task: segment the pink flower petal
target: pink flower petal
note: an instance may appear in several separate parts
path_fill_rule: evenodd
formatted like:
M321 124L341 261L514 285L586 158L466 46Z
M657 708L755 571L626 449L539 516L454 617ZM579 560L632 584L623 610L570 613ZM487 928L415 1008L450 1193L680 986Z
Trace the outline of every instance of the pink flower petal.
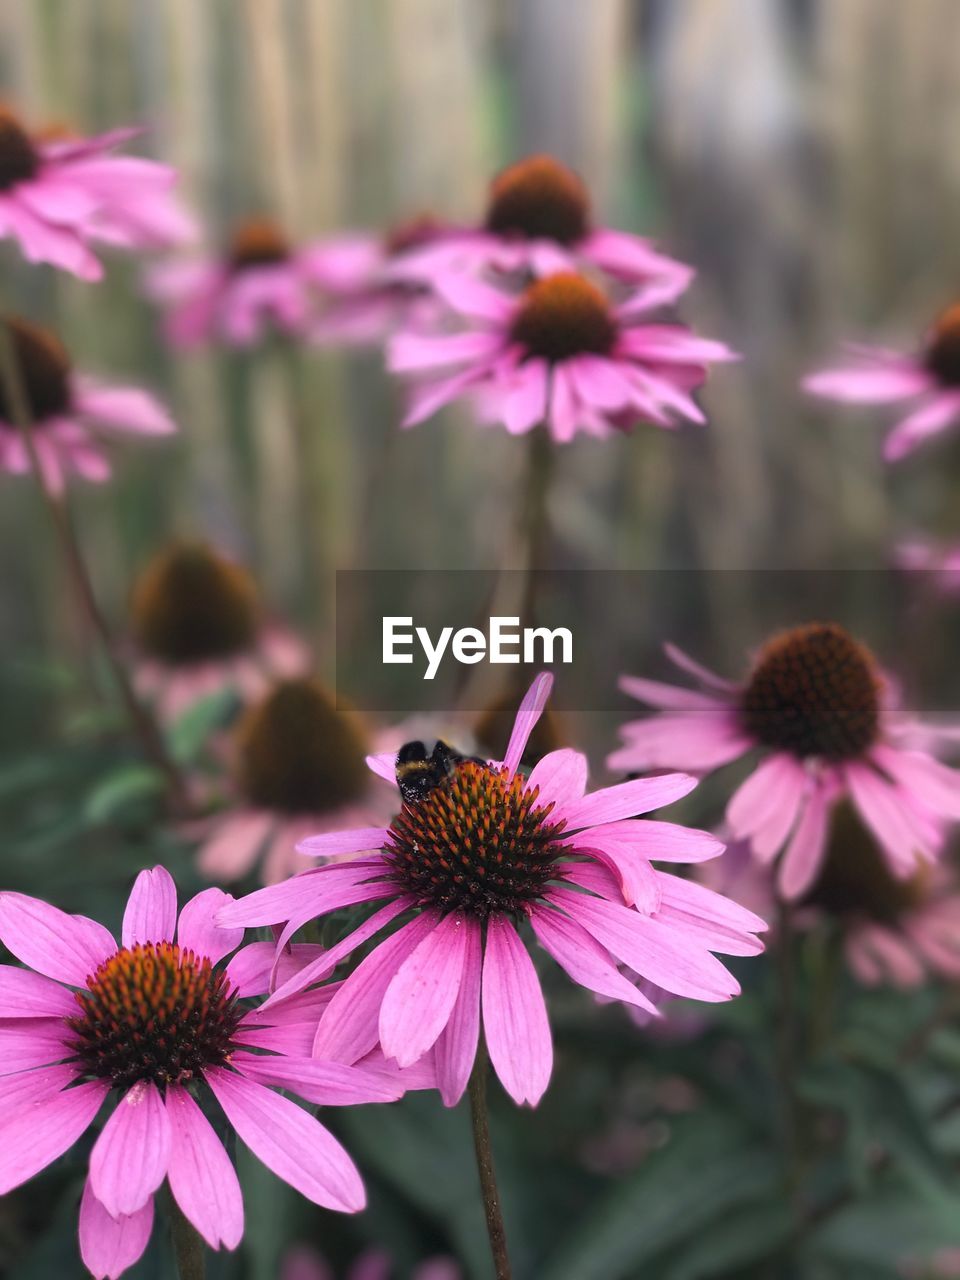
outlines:
M125 908L122 927L122 945L129 948L139 943L173 941L176 927L177 893L174 881L164 867L159 866L139 872Z
M113 1217L132 1214L142 1208L160 1185L167 1171L171 1140L170 1127L164 1102L155 1085L148 1081L138 1081L122 1098L95 1143L90 1155L90 1179L92 1191L100 1202Z
M531 926L539 942L574 982L605 997L622 1001L640 1008L654 1016L659 1016L659 1010L614 965L608 952L584 929L567 915L542 906L537 906L530 916Z
M789 901L801 898L813 883L820 869L826 848L828 813L829 806L824 788L816 787L811 793L779 867L778 884L782 896Z
M307 912L307 916L319 915L345 904L342 900L344 893L373 875L370 866L364 861L309 869L282 883L259 890L221 907L217 914L217 923L222 927L273 925L290 919L293 914ZM389 886L385 886L384 895L389 891Z
M69 1056L68 1042L73 1038L69 1028L62 1020L44 1017L14 1019L0 1025L0 1076L37 1067L44 1067L61 1061Z
M515 304L511 296L465 274L452 273L437 275L431 282L432 288L450 307L464 315L491 322L499 326L509 317Z
M618 686L622 691L644 703L661 709L678 710L715 711L720 708L728 711L729 703L712 694L671 685L660 681L626 675L618 679Z
M17 959L39 973L74 986L84 987L87 979L103 961L117 952L117 945L111 934L100 924L83 916L69 915L44 902L18 893L0 891L0 939Z
M554 816L566 818L570 830L582 829L631 817L669 805L686 795L696 787L698 780L683 773L671 773L655 777L636 779L599 790L570 805L560 806Z
M582 798L586 789L588 774L588 763L585 755L567 748L562 748L548 753L537 762L529 775L526 786L527 791L538 790L537 806L542 807L552 803L558 805L568 805Z
M724 850L725 844L711 833L664 821L645 819L626 819L592 828L589 834L590 843L602 841L601 848L614 842L623 843L637 854L651 862L699 863L719 856Z
M269 812L245 810L228 815L199 849L197 863L199 869L205 877L230 881L240 879L251 871L273 824L275 816Z
M553 675L544 671L536 677L520 703L505 754L503 763L508 773L513 775L519 766L531 734L544 711L553 687Z
M306 1101L325 1106L345 1106L396 1101L404 1095L400 1074L311 1058L295 1058L276 1055L255 1055L241 1052L234 1055L232 1065L243 1075L265 1085L272 1085L297 1094Z
M481 929L478 921L465 918L466 943L460 987L451 1015L435 1046L436 1085L445 1106L452 1107L460 1100L466 1088L475 1060L479 1036L482 961Z
M37 973L3 964L0 968L0 1017L13 1019L47 1017L52 1018L66 1018L77 1014L78 1007L73 993L59 984Z
M166 435L175 433L178 428L166 409L153 396L139 388L123 387L92 386L88 383L80 385L75 396L77 408L81 415L103 425L146 435Z
M521 365L512 381L511 387L503 402L502 419L507 431L514 435L523 434L545 421L546 416L548 381L548 367L545 360L532 359Z
M277 968L282 974L283 982L294 976L314 961L326 955L326 950L318 944L298 943L284 949L278 965L275 942L254 942L240 949L229 961L225 971L231 985L241 997L267 994L269 990L271 976Z
M806 772L796 758L785 753L776 753L761 762L734 794L727 807L727 818L734 836L745 839L760 830L772 819L776 819L783 805L790 803L795 811L803 788L806 784ZM772 849L771 856L778 850Z
M650 769L683 767L689 770L708 771L726 764L750 751L755 743L739 729L728 709L718 710L708 714L656 715L645 721L632 722L622 726L621 732L626 740L625 745L610 754L605 763L612 770L644 771Z
M210 888L200 892L187 902L181 910L177 927L177 941L181 949L191 950L199 957L205 957L216 963L239 946L243 940L244 930L242 926L225 926L218 924L216 918L219 911L236 900L231 895L218 888Z
M448 1022L459 991L469 936L464 918L451 912L441 919L434 929L423 938L401 964L386 990L379 1012L379 1040L385 1056L394 1059L401 1068L413 1065L431 1048Z
M919 394L931 387L933 378L926 371L901 359L894 363L878 363L872 366L826 370L809 375L802 382L803 389L813 395L835 400L869 404L889 403Z
M390 372L399 373L440 370L451 365L463 364L477 358L491 355L501 344L502 340L498 335L483 331L468 331L454 334L428 335L411 332L399 333L389 342L387 352L387 367Z
M85 1266L97 1280L114 1280L140 1259L146 1248L153 1228L154 1208L152 1197L137 1213L114 1219L95 1197L88 1178L85 1182L80 1206L79 1221L79 1241L81 1257Z
M396 785L396 757L397 753L393 751L370 755L366 756L366 764L373 773L387 782Z
M487 924L482 979L482 1007L484 1031L492 1065L508 1094L519 1104L536 1105L546 1090L552 1070L553 1053L549 1023L540 983L531 960L512 924L504 918L492 917Z
M664 652L673 664L693 677L708 687L724 693L735 694L739 691L739 686L734 682L724 679L709 669L696 661L673 643L668 642L664 644Z
M316 1119L291 1101L252 1081L222 1068L212 1068L205 1073L209 1085L238 1135L259 1160L313 1203L342 1212L353 1213L365 1208L365 1194L359 1173L343 1147Z
M85 1131L94 1120L109 1090L107 1082L98 1081L76 1085L52 1096L45 1092L22 1104L15 1114L0 1124L0 1194L5 1194L26 1181L62 1155Z
M895 875L906 877L915 869L919 857L931 858L933 854L929 838L897 787L882 777L868 766L848 763L844 771L854 803L860 815L887 855Z
M927 403L922 405L896 425L886 438L883 451L885 460L891 462L900 460L925 441L955 424L960 415L960 392L940 392Z
M190 1093L181 1085L169 1085L166 1092L166 1103L171 1139L167 1174L171 1191L181 1210L212 1249L235 1249L243 1236L244 1216L241 1189L232 1163L222 1143Z
M605 842L594 838L594 829L584 834L582 846L575 838L569 846L581 855L595 858L612 871L621 886L623 902L646 914L653 914L658 910L660 903L660 893L657 877L651 864L642 856L620 841Z
M307 838L297 844L297 852L308 856L329 858L339 855L378 851L385 845L391 829L384 827L370 827L340 832L326 832ZM391 758L390 781L395 777L395 753Z

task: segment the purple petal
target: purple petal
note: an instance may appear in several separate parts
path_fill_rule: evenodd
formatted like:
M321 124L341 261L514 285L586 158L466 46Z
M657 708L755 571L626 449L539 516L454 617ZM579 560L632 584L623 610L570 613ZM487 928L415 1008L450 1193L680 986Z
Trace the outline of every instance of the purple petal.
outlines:
M466 917L464 924L467 936L460 987L451 1015L436 1044L434 1052L437 1084L444 1106L455 1106L465 1091L476 1056L479 1034L482 962L481 931L479 922Z
M590 829L589 838L591 845L601 841L600 847L606 847L614 843L622 843L647 860L654 862L662 861L674 863L698 863L712 859L723 853L725 844L711 833L664 821L645 819L626 819Z
M424 937L402 963L386 990L379 1012L379 1040L385 1056L396 1060L401 1068L409 1066L420 1059L433 1045L448 1022L459 991L469 934L464 918L451 912L441 920L431 932Z
M788 900L795 900L803 896L813 883L821 866L826 848L828 812L827 798L823 787L813 789L780 864L778 878L778 886L783 897Z
M45 1093L36 1097L0 1126L0 1194L5 1194L29 1179L67 1151L92 1123L109 1089L107 1082L97 1081L74 1086L51 1096Z
M187 1090L179 1085L170 1085L165 1092L171 1139L167 1174L171 1191L181 1210L212 1249L235 1249L243 1236L244 1216L241 1189L232 1163L222 1143L199 1107Z
M326 955L326 950L318 944L296 943L283 950L278 965L275 942L256 942L247 945L237 952L228 963L225 971L231 985L241 997L267 994L269 990L271 977L276 970L279 983L286 982L315 961Z
M159 866L139 872L125 908L122 927L122 945L129 948L139 943L173 941L176 927L177 893L174 881L164 867Z
M531 926L539 942L574 982L603 996L629 1003L655 1016L659 1016L659 1010L614 965L608 952L584 929L567 915L539 905L530 915Z
M80 385L76 394L77 409L85 417L92 419L99 425L130 431L136 434L151 435L168 435L176 432L177 426L166 409L151 395L141 389L132 387L96 387Z
M883 451L885 460L891 462L900 460L928 439L942 432L955 423L960 414L960 393L955 391L939 393L927 403L922 405L896 425L886 438Z
M871 367L850 368L821 371L804 378L802 386L808 393L830 399L856 403L875 404L892 402L922 393L932 385L932 377L925 370L901 360L896 363L878 363Z
M152 1198L135 1214L122 1216L118 1219L112 1217L94 1195L88 1178L85 1183L79 1212L79 1241L81 1257L85 1266L97 1280L114 1280L137 1262L144 1253L152 1231L154 1216L154 1207Z
M374 870L364 862L352 862L309 869L284 882L259 890L224 906L217 912L217 923L223 927L272 925L289 920L296 914L308 919L345 905L342 899L345 892L374 875ZM384 885L384 897L390 892L390 885Z
M265 1085L279 1087L317 1105L332 1106L345 1106L396 1101L403 1096L404 1090L399 1074L307 1057L296 1058L277 1055L256 1055L239 1052L234 1055L232 1065L243 1075Z
M671 685L661 681L625 675L620 677L618 684L621 690L641 702L660 709L677 710L715 711L719 707L728 708L728 703L713 694Z
M378 851L383 847L389 835L390 829L385 827L372 827L340 832L327 832L309 837L296 845L298 853L316 857L331 857L336 855ZM395 755L393 755L389 781L395 779ZM368 762L374 757L368 757Z
M69 1043L74 1039L69 1028L62 1020L45 1017L14 1019L0 1026L0 1076L49 1065L61 1061L69 1056Z
M32 971L5 965L0 968L0 1018L10 1018L15 1019L41 1017L64 1018L78 1014L78 1007L73 993L58 983Z
M365 1207L365 1194L359 1173L345 1150L317 1120L290 1100L244 1077L221 1068L212 1068L205 1073L209 1085L238 1135L260 1161L309 1200L324 1207L348 1213L358 1212Z
M536 677L522 700L517 713L503 762L509 774L514 774L518 768L532 731L543 714L553 686L553 675L544 671Z
M90 1155L90 1181L94 1194L112 1216L129 1215L142 1208L160 1185L167 1171L171 1140L169 1121L163 1100L155 1085L148 1081L138 1081L122 1098L95 1143Z
M549 1023L540 983L530 957L511 923L493 916L488 922L483 965L482 988L483 1024L491 1062L505 1090L519 1104L536 1105L545 1091L551 1075L553 1055Z
M802 792L808 778L803 767L795 758L784 753L777 753L762 761L732 796L727 808L727 819L735 837L744 838L751 836L772 820L776 820L785 805L791 804L795 813Z
M554 816L565 818L572 831L636 816L645 812L666 806L686 795L696 787L698 780L683 773L672 773L656 777L636 779L593 792L574 804L560 807Z
M387 367L391 373L404 373L439 370L451 366L466 363L474 359L491 354L501 343L499 336L486 331L467 331L454 334L428 335L411 332L398 333L388 344Z
M586 789L588 773L588 763L585 755L570 749L563 748L548 753L536 763L529 776L526 786L527 791L539 789L537 805L544 806L551 803L561 806L582 799Z
M435 292L455 310L467 316L488 321L496 325L502 324L511 313L515 304L511 296L467 275L452 272L448 274L440 274L432 279L431 284Z
M74 986L82 987L103 961L117 952L117 944L111 934L100 924L83 916L69 915L40 900L12 892L0 892L0 939L17 959L39 973Z
M196 956L209 958L214 965L242 943L244 932L243 926L225 926L218 924L216 918L219 911L236 900L231 895L218 888L210 888L200 892L187 902L182 909L177 926L177 941L180 948L193 951Z

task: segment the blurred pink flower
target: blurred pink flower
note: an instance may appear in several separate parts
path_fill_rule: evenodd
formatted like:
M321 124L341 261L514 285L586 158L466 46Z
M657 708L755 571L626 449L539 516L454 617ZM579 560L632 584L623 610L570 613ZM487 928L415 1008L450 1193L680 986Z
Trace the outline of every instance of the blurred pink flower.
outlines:
M468 324L462 332L430 335L407 331L394 336L388 347L388 368L414 381L404 427L415 426L461 395L472 396L481 422L501 422L511 434L522 434L545 422L556 442L569 442L578 430L604 439L643 420L668 429L685 420L701 424L707 420L689 393L705 381L707 363L738 358L723 343L700 338L681 324L643 323L640 318L663 303L656 287L641 289L616 306L596 285L581 275L564 272L534 282L516 296L464 275L436 278L433 288Z
M279 1280L334 1280L334 1272L325 1259L314 1250L304 1246L299 1246L286 1252L281 1265ZM392 1258L384 1250L371 1249L356 1258L345 1273L344 1280L399 1280L399 1273L395 1270ZM463 1272L453 1258L437 1256L416 1264L409 1273L409 1280L462 1280Z
M887 461L898 461L924 442L954 426L960 419L960 308L959 304L946 309L931 328L920 351L913 354L856 344L849 345L852 360L848 364L811 374L803 380L803 388L814 395L839 401L866 404L886 404L915 399L918 405L887 434L883 454Z
M330 272L329 249L325 241L315 241L296 246L279 225L266 217L250 217L237 223L222 254L161 263L151 269L147 278L147 292L165 311L165 334L174 347L191 348L217 341L236 347L252 347L274 332L301 339L310 333L318 315L322 288L328 284Z
M268 885L285 879L303 864L296 854L296 845L312 833L387 821L393 806L393 793L365 767L365 744L359 727L348 713L338 710L332 697L316 679L303 677L276 683L259 702L250 707L236 731L233 746L236 803L209 824L198 854L198 867L207 878L230 882L248 875L260 857L262 881Z
M101 924L17 893L0 892L0 941L28 968L0 967L0 1094L5 1102L0 1157L0 1195L20 1185L72 1148L116 1090L116 1104L92 1148L79 1219L81 1255L95 1277L117 1277L143 1254L152 1228L154 1195L165 1178L180 1209L212 1249L237 1247L243 1232L242 1192L231 1162L193 1093L216 1098L232 1128L260 1161L314 1203L349 1213L364 1208L364 1188L350 1156L314 1116L275 1090L290 1090L308 1102L331 1105L394 1100L404 1092L398 1076L374 1067L350 1068L304 1055L300 1025L331 998L325 990L306 994L265 1018L245 998L265 993L274 957L272 945L258 942L240 949L244 930L217 925L216 909L233 900L219 889L207 889L186 903L178 917L176 887L162 866L139 874L125 909L120 946ZM319 947L300 947L283 960L289 973L316 957Z
M674 302L689 285L695 273L692 268L658 252L647 239L594 225L589 192L580 177L549 155L532 155L506 169L492 181L484 224L475 228L446 228L444 236L422 247L412 247L398 259L393 269L394 278L432 282L439 276L463 272L476 274L483 271L540 276L586 268L598 269L631 286L646 285L661 289L660 303Z
M114 386L74 371L67 350L52 332L16 316L0 319L8 332L18 364L26 401L31 416L33 440L47 486L55 493L62 492L69 472L89 481L104 482L112 475L104 439L114 435L155 436L173 434L177 428L165 408L148 392L131 386ZM5 388L0 379L0 469L12 474L25 474L31 471L31 459Z
M288 630L264 616L256 587L248 571L201 541L176 541L157 554L146 566L135 585L132 604L135 685L143 696L155 702L162 720L171 724L199 700L231 687L244 702L262 695L273 677L295 676L308 669L310 658L305 644Z
M919 864L935 860L942 843L942 821L960 819L960 775L915 746L923 728L898 709L891 685L880 672L871 653L836 624L811 624L777 635L761 649L747 682L738 684L721 679L671 646L667 651L674 663L701 682L697 692L627 675L620 680L623 691L660 710L657 715L623 726L625 745L608 757L611 769L685 768L695 772L710 771L760 748L764 757L730 799L726 816L733 838L749 839L757 859L770 863L781 853L778 886L785 899L800 898L819 874L826 847L829 809L837 795L848 796L877 840L893 875L905 880Z
M347 977L319 1021L313 1052L351 1063L378 1046L402 1069L432 1052L438 1085L445 1105L454 1105L464 1092L475 1059L481 1020L493 1068L515 1102L537 1104L549 1082L554 1054L541 983L516 926L525 920L541 945L575 982L595 992L649 1008L649 1001L616 969L619 961L674 993L709 1001L724 1001L739 993L736 980L711 952L759 953L762 920L701 887L654 869L650 860L693 862L718 855L723 846L709 834L664 822L637 821L635 815L670 804L693 789L693 779L677 774L633 781L586 795L586 757L567 749L548 753L525 778L516 769L548 699L553 677L540 675L521 704L503 762L459 758L442 783L417 796L407 792L391 825L314 836L299 847L310 856L358 855L353 860L319 867L224 907L221 923L285 924L277 943L282 948L305 923L351 904L380 902L373 915L318 960L276 988L264 1011L329 976L356 948L402 917L401 927L384 938ZM370 766L388 781L395 776L395 755L371 757Z
M933 582L946 594L952 594L960 590L960 546L941 545L920 539L901 542L894 550L894 562L898 568L929 575Z
M115 148L141 132L136 129L121 129L86 139L30 133L13 113L6 109L0 110L0 237L14 236L29 262L46 262L90 281L102 277L102 266L89 247L89 242L98 240L133 249L169 247L194 235L194 223L172 195L177 173L172 168L149 160L111 154Z

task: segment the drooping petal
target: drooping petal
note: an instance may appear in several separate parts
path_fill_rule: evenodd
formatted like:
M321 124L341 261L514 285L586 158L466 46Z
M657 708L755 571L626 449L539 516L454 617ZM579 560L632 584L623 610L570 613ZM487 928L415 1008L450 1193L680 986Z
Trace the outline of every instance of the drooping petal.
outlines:
M141 1209L160 1185L167 1171L171 1141L169 1120L164 1102L155 1085L149 1081L138 1081L122 1098L95 1143L90 1155L90 1179L93 1193L112 1216L129 1215Z
M115 1280L138 1261L144 1253L152 1231L154 1216L154 1208L152 1196L137 1213L113 1218L93 1194L89 1177L85 1182L79 1211L79 1243L81 1257L85 1266L97 1280Z
M646 720L630 722L620 728L626 744L610 754L606 761L608 769L634 771L661 768L672 769L681 764L688 770L709 771L735 760L752 749L754 743L737 725L727 710L701 714L655 715Z
M459 991L469 935L464 917L452 912L440 920L436 927L422 939L402 963L386 989L379 1013L379 1039L385 1055L396 1060L401 1068L409 1066L420 1059L434 1043L447 1024Z
M179 1085L170 1085L165 1092L171 1139L167 1174L171 1191L181 1210L212 1249L235 1249L243 1236L244 1216L241 1188L232 1163L222 1143L199 1107L187 1090Z
M546 1090L552 1070L553 1053L549 1023L540 983L529 955L511 923L503 918L491 917L487 925L482 980L482 1008L484 1029L491 1062L505 1090L519 1104L536 1105Z
M0 939L17 959L39 973L74 986L85 987L86 980L103 962L117 951L117 944L110 932L97 922L82 916L70 915L42 901L14 892L0 892Z
M314 1117L290 1100L245 1077L221 1068L211 1068L205 1074L209 1085L239 1137L260 1161L312 1202L327 1208L349 1213L357 1212L365 1207L365 1193L359 1173L343 1147Z
M272 1054L258 1055L239 1052L234 1055L232 1064L240 1073L265 1085L272 1085L297 1094L306 1101L325 1106L345 1106L396 1101L403 1096L404 1090L399 1074L310 1058L296 1058Z
M0 1126L0 1194L5 1194L29 1179L68 1150L92 1123L109 1089L109 1085L102 1080L74 1086L53 1095L43 1093L24 1103L14 1116Z
M826 848L828 809L827 797L823 788L814 788L809 798L780 864L778 878L779 890L786 900L795 900L803 896L815 880L820 868Z
M733 834L738 838L752 836L772 819L776 820L782 805L792 797L795 811L798 795L806 782L806 775L801 764L793 757L783 753L776 753L761 762L734 794L727 807L727 818Z
M875 761L898 782L936 813L955 820L960 820L960 771L952 768L924 752L899 750L879 743L873 750L872 755Z
M162 865L139 872L125 908L122 927L122 945L127 948L142 943L173 941L176 926L177 894L175 883L167 870Z
M574 982L605 997L620 1000L640 1008L654 1016L659 1016L659 1010L614 965L608 952L581 926L568 916L546 907L538 906L530 915L531 926L539 942Z
M465 1091L475 1059L479 1036L482 960L481 929L478 921L467 917L463 922L467 934L460 988L451 1015L435 1046L434 1053L437 1086L446 1107L455 1106Z

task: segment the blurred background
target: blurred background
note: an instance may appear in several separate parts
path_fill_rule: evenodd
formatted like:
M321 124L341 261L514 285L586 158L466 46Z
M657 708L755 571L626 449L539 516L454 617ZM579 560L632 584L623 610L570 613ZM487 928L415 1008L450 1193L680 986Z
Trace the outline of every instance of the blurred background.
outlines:
M858 570L885 569L898 537L960 535L955 496L960 446L942 442L890 470L880 461L880 410L840 410L801 396L797 380L854 337L911 349L960 286L960 5L952 0L388 0L8 0L0 9L1 92L30 122L91 132L134 121L149 127L136 149L174 164L212 247L237 217L266 212L300 238L391 226L420 214L476 221L492 173L531 151L549 151L585 176L604 223L649 235L699 272L680 309L685 322L744 353L744 362L711 375L702 399L711 425L668 433L645 428L606 445L580 440L558 452L550 501L549 567L569 569ZM23 267L5 244L2 304L59 329L79 368L151 387L172 404L182 432L159 448L119 450L114 484L73 487L71 503L104 611L123 634L135 574L171 533L209 537L251 566L272 609L309 635L321 673L333 677L335 569L492 569L504 563L523 480L522 454L506 432L478 433L456 408L412 432L398 432L399 396L376 350L169 353L135 259L115 257L99 287ZM618 1012L593 1028L570 1018L567 1083L517 1135L506 1111L498 1134L524 1275L566 1280L639 1275L678 1279L788 1276L782 1251L745 1262L719 1232L696 1256L670 1253L696 1225L737 1210L753 1240L770 1227L771 1156L761 1142L737 1147L723 1111L632 1193L629 1173L662 1144L664 1114L685 1114L694 1090L749 1094L747 1009L718 1031L730 1079L689 1081L690 1065L635 1063L636 1032ZM0 518L0 797L22 838L8 866L19 887L42 893L49 876L70 909L113 903L155 845L107 808L64 814L79 778L68 745L90 729L84 635L33 485L4 478ZM454 1119L398 1109L343 1124L374 1167L373 1240L388 1236L403 1259L458 1247L484 1277L478 1218L452 1155ZM910 1199L847 1224L839 1244L795 1273L809 1278L892 1275L915 1249L916 1203ZM737 674L746 637L759 640L770 621L755 593L760 577L725 574L704 592L691 645ZM0 1220L0 1268L18 1277L76 1273L68 1243L35 1247L46 1210L31 1204ZM297 1213L271 1184L249 1257L230 1274L272 1277L291 1216ZM886 660L909 655L912 628L870 613L858 620ZM594 1234L560 1249L564 1217L601 1201ZM538 1197L530 1192L549 1162L578 1152L577 1172ZM608 711L585 729L598 765L621 716ZM898 1025L906 1006L863 1003L862 1017ZM84 885L76 850L104 857L96 886ZM335 1223L333 1253L350 1258L359 1240ZM665 636L646 619L634 666ZM164 856L186 868L187 854L161 835ZM110 861L109 849L143 839L126 861ZM923 1222L919 1244L950 1244ZM874 1139L869 1116L853 1144Z

